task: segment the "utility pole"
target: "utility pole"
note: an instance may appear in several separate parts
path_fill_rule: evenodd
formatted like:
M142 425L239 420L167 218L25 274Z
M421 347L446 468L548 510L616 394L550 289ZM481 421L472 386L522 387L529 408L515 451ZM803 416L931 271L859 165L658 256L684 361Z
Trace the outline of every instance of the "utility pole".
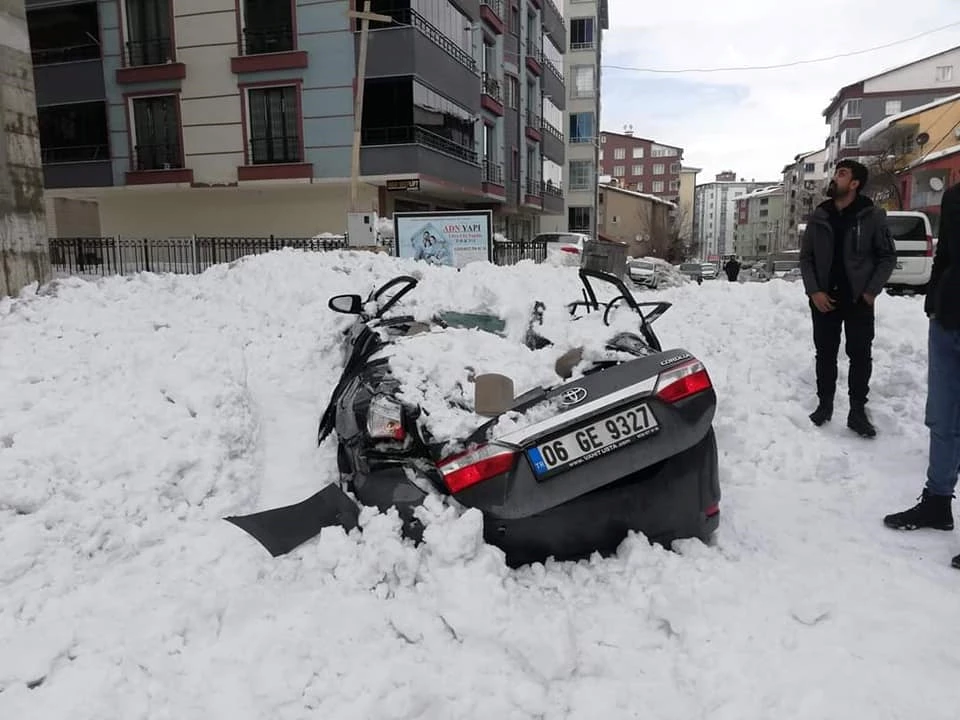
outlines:
M35 91L24 0L0 0L0 297L17 294L30 283L48 281L50 267L44 208L42 163L40 153Z
M360 157L363 105L365 82L369 27L370 21L389 23L394 22L391 16L371 12L371 0L365 0L363 12L348 10L348 17L352 20L359 19L361 24L357 71L357 88L354 100L354 128L352 154L350 208L352 213L361 212L359 198Z

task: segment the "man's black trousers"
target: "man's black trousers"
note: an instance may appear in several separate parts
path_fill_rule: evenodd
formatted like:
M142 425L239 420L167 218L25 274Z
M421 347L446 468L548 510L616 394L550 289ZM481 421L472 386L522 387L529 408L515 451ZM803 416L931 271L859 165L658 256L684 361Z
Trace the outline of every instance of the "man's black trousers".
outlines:
M822 313L811 304L816 361L817 393L820 400L832 403L835 395L838 373L837 366L841 335L845 335L845 348L849 361L848 389L851 407L866 405L872 369L872 345L875 334L875 317L874 308L868 305L862 298L855 302L838 303L833 311Z

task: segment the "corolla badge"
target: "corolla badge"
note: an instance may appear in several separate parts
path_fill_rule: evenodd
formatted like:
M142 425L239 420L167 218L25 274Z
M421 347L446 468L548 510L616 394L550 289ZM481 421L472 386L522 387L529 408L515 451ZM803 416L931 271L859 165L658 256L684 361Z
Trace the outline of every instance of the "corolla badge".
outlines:
M584 389L579 387L575 387L563 391L560 396L560 403L565 406L571 406L579 403L586 399L587 395L587 391Z

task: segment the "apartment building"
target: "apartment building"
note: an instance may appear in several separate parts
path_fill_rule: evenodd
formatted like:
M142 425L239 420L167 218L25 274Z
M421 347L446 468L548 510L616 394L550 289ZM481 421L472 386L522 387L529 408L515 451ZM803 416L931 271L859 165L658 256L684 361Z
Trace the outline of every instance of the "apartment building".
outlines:
M602 132L600 136L601 175L611 175L623 187L643 193L648 193L675 203L679 202L683 153L683 148L663 144L647 139L635 137L632 128L627 126L622 133Z
M832 171L838 161L845 158L858 158L864 155L859 146L859 137L862 130L872 126L886 117L927 104L932 101L960 92L960 47L956 47L873 76L841 88L823 111L823 116L830 129L826 143L828 172Z
M818 203L825 199L825 191L828 178L826 167L827 148L816 151L798 154L791 163L783 168L783 195L781 233L775 250L790 250L799 248L799 226L805 224Z
M656 196L619 187L614 179L602 175L599 190L598 236L627 244L629 257L656 256L665 257L671 242L671 227L676 205Z
M601 109L601 60L603 31L609 28L608 0L564 0L564 14L568 29L566 51L563 55L564 76L566 80L565 143L566 171L564 179L565 204L561 214L546 216L541 220L543 230L583 232L595 237L597 230L598 187L598 132ZM551 42L550 52L555 53L558 49L555 36L548 38ZM553 96L544 98L545 109Z
M349 192L359 23L348 18L352 0L269 2L265 0L27 0L46 188L52 200L85 200L94 215L103 235L166 236L199 234L300 236L344 231ZM387 216L398 210L489 208L494 212L496 229L513 237L532 237L544 212L563 212L562 189L544 178L545 159L563 167L562 122L541 103L545 92L556 98L555 109L564 111L565 86L555 58L547 63L544 38L558 38L560 55L566 46L563 16L548 0L372 0L372 11L390 16L391 23L371 23L361 131L360 192L361 206ZM73 223L56 222L61 234Z
M749 192L736 200L736 217L734 229L734 254L745 260L755 260L764 258L770 253L777 251L777 244L780 238L783 219L784 189L781 184Z
M680 223L679 236L684 242L688 242L693 238L696 195L696 176L703 170L700 168L683 166L680 173L679 196L676 219Z
M732 171L726 171L716 174L714 181L698 185L695 192L694 235L701 257L706 260L715 261L734 252L733 240L737 211L736 201L748 193L778 184L774 181L762 182L740 178Z

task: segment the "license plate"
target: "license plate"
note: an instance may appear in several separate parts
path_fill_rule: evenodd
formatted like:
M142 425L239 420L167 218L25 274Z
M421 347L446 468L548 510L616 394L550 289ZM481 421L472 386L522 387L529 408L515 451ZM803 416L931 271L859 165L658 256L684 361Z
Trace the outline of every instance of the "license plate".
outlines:
M641 404L615 413L588 425L529 449L526 453L536 475L540 478L576 467L653 434L659 430L659 423L647 404Z

